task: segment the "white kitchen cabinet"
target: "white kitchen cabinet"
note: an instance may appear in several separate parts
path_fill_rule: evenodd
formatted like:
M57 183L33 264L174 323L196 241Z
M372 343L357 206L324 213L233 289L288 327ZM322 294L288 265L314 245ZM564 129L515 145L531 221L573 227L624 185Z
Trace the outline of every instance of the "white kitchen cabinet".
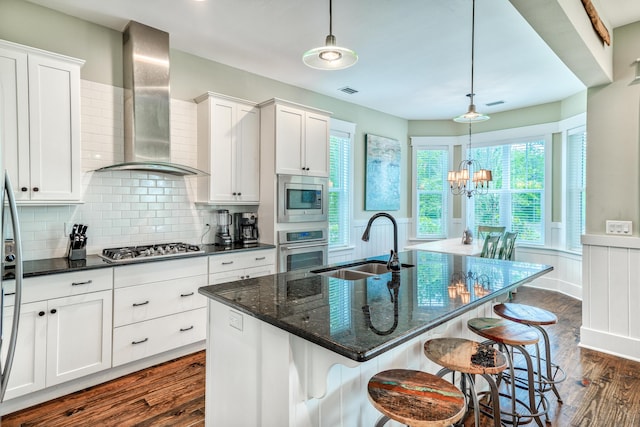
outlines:
M275 249L264 249L261 250L214 255L209 257L209 284L216 284L268 275L276 272L275 264L276 260L276 256Z
M23 286L23 298L18 339L7 399L13 398L103 370L111 367L112 296L112 268L25 278ZM10 319L13 313L13 282L5 283L8 295L5 301L7 310L3 323L3 328L10 327Z
M19 334L13 361L13 366L9 379L8 388L5 394L6 400L45 388L46 362L46 343L47 321L46 313L47 305L46 301L22 304L19 325ZM5 307L3 322L3 338L8 343L14 307ZM3 345L2 361L5 360L8 345Z
M84 61L0 40L0 86L3 92L0 101L0 138L4 151L5 166L9 171L17 201L22 204L63 203L80 201L81 196L80 135L80 69Z
M106 369L111 368L112 294L110 290L55 299L48 301L47 314L48 319L47 328L47 359L46 386L48 387Z
M275 173L280 174L303 175L328 177L329 171L329 153L330 113L278 99L274 99L260 104L262 117L261 136L265 149L272 146L275 151Z
M194 257L157 262L136 264L115 268L114 293L113 366L118 366L206 339L206 298L198 292L198 288L207 285L207 257Z
M260 110L255 103L209 92L197 98L198 108L198 167L210 174L206 177L201 177L198 186L198 201L208 203L241 204L257 204L259 200L260 136Z

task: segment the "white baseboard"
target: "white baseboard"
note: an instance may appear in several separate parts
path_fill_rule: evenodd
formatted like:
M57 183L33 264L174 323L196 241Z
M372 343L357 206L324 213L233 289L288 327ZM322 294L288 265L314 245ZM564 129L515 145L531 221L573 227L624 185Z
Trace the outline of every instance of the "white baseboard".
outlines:
M640 362L640 340L628 337L616 335L583 327L580 328L580 347L586 348L631 360Z

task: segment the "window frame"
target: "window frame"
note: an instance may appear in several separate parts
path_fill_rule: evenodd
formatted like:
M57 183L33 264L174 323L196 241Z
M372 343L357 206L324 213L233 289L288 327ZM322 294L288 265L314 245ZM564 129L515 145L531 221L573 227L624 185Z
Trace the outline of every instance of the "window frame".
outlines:
M353 189L354 177L354 148L356 127L355 123L349 122L334 118L330 118L330 126L329 139L337 133L345 134L349 136L349 148L350 153L347 161L349 170L347 173L347 181L344 185L348 192L348 204L346 216L347 220L347 225L341 225L347 228L346 241L339 244L332 244L329 241L329 251L343 250L353 246L353 234L352 230L353 224L353 207L354 193ZM330 175L331 165L329 165L329 175L328 182L330 179ZM328 185L329 189L328 192L331 192L331 186ZM329 145L332 143L329 140Z
M572 218L570 216L570 208L573 202L569 196L571 191L571 177L572 171L576 165L570 158L570 136L577 134L584 134L584 158L582 162L584 170L583 173L586 173L586 154L588 139L586 124L579 124L576 126L568 128L563 132L563 187L562 191L565 196L563 199L563 221L565 225L564 247L568 252L582 253L581 237L586 231L586 206L583 206L584 214L581 232L577 237L579 241L575 242L572 238L572 228L569 223ZM586 175L581 192L585 194L585 205L586 203Z
M480 141L472 140L472 145L471 149L490 147L502 147L538 141L542 141L544 149L544 175L543 190L534 192L542 192L541 230L542 236L541 242L525 242L526 245L535 246L544 246L548 244L551 228L552 174L552 133L548 132L543 134L528 134L524 137L524 133L520 135L498 140L492 139L490 135L477 136ZM465 222L467 226L471 226L473 230L477 229L477 225L473 216L473 201L471 201L471 206L465 202L463 211L470 207L471 212L465 212L463 217L469 219ZM463 153L463 158L467 158L468 154L468 148L464 146ZM521 192L508 189L508 193L512 195ZM482 166L488 169L495 168L491 165L482 164ZM505 225L509 231L511 225L502 223L498 225ZM475 194L472 199L476 197Z
M448 238L456 220L452 217L453 209L453 197L449 191L449 187L445 186L446 190L444 195L446 210L447 210L444 221L444 231L443 235L418 236L418 229L419 224L418 215L418 211L419 207L417 185L417 153L419 150L432 149L442 149L448 152L447 161L448 167L444 174L443 178L446 183L447 172L453 168L454 147L459 143L459 137L410 137L412 164L411 185L412 197L412 205L411 209L413 222L412 231L412 240L431 240Z

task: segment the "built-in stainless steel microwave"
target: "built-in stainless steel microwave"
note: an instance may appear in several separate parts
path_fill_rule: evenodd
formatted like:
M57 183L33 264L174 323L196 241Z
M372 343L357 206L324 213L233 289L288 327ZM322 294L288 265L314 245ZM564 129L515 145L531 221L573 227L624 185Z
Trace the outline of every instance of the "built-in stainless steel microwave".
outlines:
M312 222L327 221L328 199L327 194L328 178L292 175L278 175L278 222L282 223L289 222Z

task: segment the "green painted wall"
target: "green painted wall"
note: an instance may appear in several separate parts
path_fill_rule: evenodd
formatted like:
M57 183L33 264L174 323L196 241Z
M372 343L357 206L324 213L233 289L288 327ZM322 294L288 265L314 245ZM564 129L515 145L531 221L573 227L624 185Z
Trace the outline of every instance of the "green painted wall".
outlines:
M586 233L591 234L605 234L605 220L633 220L633 236L640 236L639 224L640 204L638 164L640 159L640 84L634 84L636 59L640 56L640 22L613 29L613 59L614 81L610 84L589 89L587 97L587 130L586 223Z

